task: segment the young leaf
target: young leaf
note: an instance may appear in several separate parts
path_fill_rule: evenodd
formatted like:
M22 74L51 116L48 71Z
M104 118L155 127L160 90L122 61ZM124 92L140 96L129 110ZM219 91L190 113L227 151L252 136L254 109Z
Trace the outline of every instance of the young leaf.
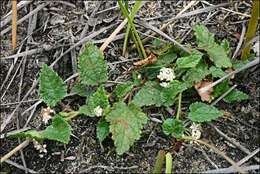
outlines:
M161 44L161 40L160 40L156 38L156 39L153 40L152 43L153 46L157 47Z
M90 97L86 99L86 104L81 106L79 109L80 114L83 114L90 117L94 117L95 116L94 111L95 107L97 107L94 103L93 96Z
M70 137L71 131L71 127L65 119L57 114L53 117L52 122L52 124L46 128L46 130L44 132L44 137L51 140L56 140L63 143L68 144Z
M177 62L176 62L178 66L178 68L192 68L196 66L199 62L201 59L203 55L203 54L197 51L194 55L189 55L191 56L184 57L177 59Z
M112 93L113 96L119 98L124 97L130 90L131 92L131 90L134 86L133 82L128 82L125 84L118 84L116 87L116 88Z
M112 134L112 138L116 147L116 150L119 155L123 154L125 151L129 150L130 146L133 145L134 141L139 139L143 123L144 124L146 124L147 120L147 119L146 115L142 112L141 108L131 103L127 106L124 102L119 102L115 104L110 113L106 116L106 120L110 123L110 131Z
M224 48L219 45L215 43L211 46L209 46L205 48L207 52L209 55L210 60L213 61L216 66L217 67L221 68L222 67L227 68L232 66L232 64L229 57L228 57L226 52Z
M158 56L158 63L165 64L169 64L175 60L176 58L177 60L177 54L173 52L171 52L169 51L168 53Z
M54 69L52 69L45 64L44 63L40 74L40 95L43 100L48 106L53 107L66 96L67 87L65 83L63 81L58 75L57 73L52 70Z
M190 110L190 114L189 112L188 118L194 122L202 122L214 120L217 118L222 116L222 112L221 112L216 108L214 106L208 105L204 103L198 102L191 104L189 108Z
M109 134L109 124L105 119L104 117L103 117L99 119L97 126L96 133L99 140L101 143Z
M195 30L196 42L198 46L198 47L203 48L206 50L209 55L210 60L214 62L216 66L220 68L223 67L227 68L232 66L230 59L227 55L225 48L223 48L227 46L224 40L223 44L222 42L223 47L216 43L215 44L214 34L210 33L206 27L202 25L195 25L193 28L194 32Z
M11 137L16 138L31 137L29 138L34 139L38 141L42 141L44 138L43 134L40 133L35 130L29 130L25 132L21 132L14 134L8 135Z
M86 47L80 54L78 62L78 71L80 78L82 84L93 86L107 81L108 77L107 72L107 61L105 61L103 56L97 47L90 42L87 42Z
M103 84L102 87L101 85L93 95L93 102L95 106L95 107L99 106L103 108L106 108L109 104L108 98L105 91Z
M223 102L224 101L228 103L232 102L230 101L239 100L243 100L248 99L248 95L236 89L235 89L231 91L228 95L223 98Z
M185 83L187 86L188 87L192 87L194 84L194 82L197 83L201 81L201 79L205 78L209 73L210 73L208 69L208 65L202 60L197 64L197 66L193 68L190 68L182 78L182 79Z
M132 102L133 103L141 107L142 106L148 106L153 105L160 106L162 105L164 101L163 97L163 93L161 91L162 87L160 87L159 83L154 81L149 81L147 82L146 82L144 87L140 89L134 98Z
M168 119L166 120L165 120L162 126L162 127L164 134L168 135L170 134L177 139L181 137L183 135L184 129L183 127L184 125L182 121L177 119Z
M228 53L229 48L229 44L227 40L226 39L222 40L222 41L220 45L223 49L224 47L224 50Z
M177 80L172 80L174 81L170 82L169 86L165 88L161 89L163 97L163 105L167 107L171 106L172 105L177 94L187 89L186 84L181 82Z
M211 66L209 70L213 77L218 78L216 77L221 78L223 77L227 74L223 71L221 70L223 69L213 66Z
M213 45L215 43L214 34L210 33L207 28L203 25L196 25L192 27L195 33L194 33L196 37L196 42L198 46L198 47L203 48Z
M76 84L72 89L70 93L75 93L79 95L79 96L88 97L92 95L93 93L93 89L89 86L85 85L78 83L80 84Z

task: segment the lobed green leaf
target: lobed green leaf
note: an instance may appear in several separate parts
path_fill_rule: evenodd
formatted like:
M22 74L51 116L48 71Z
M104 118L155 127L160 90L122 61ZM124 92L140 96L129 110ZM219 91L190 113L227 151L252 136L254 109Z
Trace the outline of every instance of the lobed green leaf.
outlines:
M220 78L225 77L223 76L227 75L222 69L214 66L211 66L209 70L213 77L218 78L216 77Z
M192 87L195 84L193 83L197 83L199 82L204 78L210 73L208 69L208 65L202 60L200 60L200 61L197 65L196 67L188 69L186 73L182 78L182 79L185 83L188 88Z
M80 84L77 84L72 88L70 93L74 93L79 95L80 96L84 97L88 97L92 95L93 94L93 90L92 87L82 84L78 83Z
M107 71L107 61L104 60L104 56L102 55L100 51L95 45L90 42L87 42L86 47L80 54L78 62L78 71L80 78L82 84L89 85L91 86L98 85L101 83L106 82L108 78Z
M103 84L102 87L101 85L93 95L93 102L95 106L95 107L99 106L103 108L105 108L109 105L108 96L107 97Z
M146 115L142 112L141 108L131 103L127 106L124 102L119 102L115 104L110 113L106 116L106 120L110 123L110 131L112 134L112 138L116 147L116 150L119 155L123 154L125 151L129 150L130 146L133 145L134 142L140 138L141 131L142 127L142 125L147 123L147 119Z
M46 130L44 132L44 137L51 140L55 140L63 143L68 144L70 137L71 131L71 127L67 121L62 117L58 114L56 114L53 118L52 120L52 124L46 128Z
M203 55L203 54L198 51L195 52L194 50L194 54L186 57L178 58L176 64L177 62L178 68L192 68L196 67L196 66L200 61Z
M131 91L134 86L133 82L128 82L125 84L119 84L117 85L115 90L113 90L112 95L115 97L119 98L123 97L130 91Z
M164 134L168 135L170 134L174 137L178 139L179 138L183 135L184 131L184 127L183 127L184 125L182 121L177 119L167 119L167 121L166 119L162 125L162 127Z
M149 81L147 82L146 82L144 87L141 88L135 96L131 103L133 103L138 106L148 106L153 105L160 106L163 104L164 100L163 94L161 91L162 87L160 86L158 82L153 81Z
M229 103L235 100L244 100L248 99L248 95L236 89L233 89L228 95L223 98L223 102L224 101L227 103Z
M213 45L215 43L214 34L210 33L208 30L208 28L203 25L196 25L192 27L195 33L194 33L196 37L196 42L198 46L198 47L203 48Z
M214 120L222 116L222 112L221 112L216 108L214 106L208 105L204 103L198 102L191 104L189 108L190 110L190 114L189 112L188 118L194 122L202 122Z
M221 68L222 67L227 68L232 66L232 64L229 57L228 57L226 52L224 48L221 46L215 43L211 46L209 46L205 48L208 54L211 61L213 61L216 66L217 67Z
M57 73L53 71L53 69L49 67L45 64L44 63L40 73L40 96L43 101L50 107L53 107L66 96L67 88L66 84L63 81L58 75Z
M105 117L103 117L99 119L97 126L96 133L99 140L101 143L109 134L109 121L108 123L105 119Z

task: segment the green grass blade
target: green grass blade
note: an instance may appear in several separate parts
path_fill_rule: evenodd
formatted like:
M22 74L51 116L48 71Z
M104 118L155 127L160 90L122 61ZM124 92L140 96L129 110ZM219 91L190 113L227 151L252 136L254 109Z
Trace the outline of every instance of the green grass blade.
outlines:
M118 3L123 14L127 19L128 17L128 22L129 22L131 27L133 30L135 36L137 40L142 52L143 58L146 58L147 56L146 54L140 38L137 32L133 23L133 20L134 16L138 9L141 5L142 1L136 1L136 2L133 8L130 16L129 17L128 12L126 8L125 8L120 0L118 0Z

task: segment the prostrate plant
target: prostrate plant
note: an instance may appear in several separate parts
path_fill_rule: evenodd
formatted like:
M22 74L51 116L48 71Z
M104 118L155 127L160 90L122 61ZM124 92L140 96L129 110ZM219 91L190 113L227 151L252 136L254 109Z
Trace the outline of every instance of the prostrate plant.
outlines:
M67 121L79 115L85 115L91 117L99 117L96 130L97 136L100 142L104 141L107 136L111 133L116 148L116 152L120 155L127 151L141 136L142 127L147 123L147 117L143 112L141 108L146 106L167 107L172 106L178 98L178 114L175 118L167 119L162 126L163 131L166 135L170 134L176 138L180 138L187 134L199 139L200 135L200 128L195 123L199 123L214 120L222 116L222 113L217 108L201 102L196 102L190 105L190 111L188 118L194 123L191 130L184 127L183 121L181 119L181 107L182 93L189 90L199 83L203 80L214 80L225 75L224 69L233 67L228 55L228 44L226 40L222 41L220 44L216 42L213 34L209 32L205 26L197 25L193 27L197 39L196 43L203 52L196 49L188 48L194 55L188 55L177 47L171 44L167 44L167 49L155 50L154 52L158 57L158 61L133 72L133 81L118 84L110 94L103 85L108 81L107 66L107 62L96 46L89 42L86 45L85 49L80 54L78 61L78 72L81 82L72 88L71 92L87 98L85 104L80 107L78 111L61 112L50 117L51 109L47 108L42 115L45 123L52 118L52 123L44 130L39 132L32 130L12 135L14 137L28 137L42 143L44 139L54 140L68 144L71 133L71 126ZM67 86L58 75L48 65L43 65L40 75L40 95L43 100L49 107L53 107L65 97L67 92ZM216 98L228 90L229 79L215 87L214 93L210 94L210 98ZM246 99L247 95L237 90L235 90L224 98L224 102L230 102L234 100ZM246 62L235 62L237 68Z

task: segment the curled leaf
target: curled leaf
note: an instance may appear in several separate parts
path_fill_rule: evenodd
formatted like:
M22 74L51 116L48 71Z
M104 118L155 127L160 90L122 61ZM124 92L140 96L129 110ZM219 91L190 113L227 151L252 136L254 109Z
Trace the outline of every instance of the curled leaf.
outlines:
M208 90L207 91L202 93L199 89L209 85L213 82L206 79L202 79L199 83L195 84L195 86L194 86L196 90L200 96L202 101L205 101L210 102L212 98L211 94L214 90L214 88L213 87Z

